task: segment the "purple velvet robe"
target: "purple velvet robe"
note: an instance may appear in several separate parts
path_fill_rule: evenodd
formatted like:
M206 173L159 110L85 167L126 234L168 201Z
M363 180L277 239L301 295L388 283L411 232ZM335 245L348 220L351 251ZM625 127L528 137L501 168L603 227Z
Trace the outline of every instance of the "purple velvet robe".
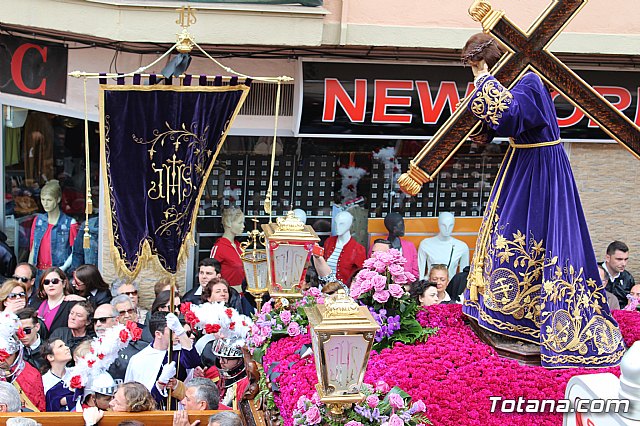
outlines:
M624 352L622 336L606 302L604 286L600 281L594 252L569 161L563 147L559 142L560 134L553 102L548 91L537 74L531 72L524 75L511 90L507 90L491 74L478 79L470 105L470 110L498 135L511 137L510 146L496 178L482 224L468 280L463 311L486 329L540 345L542 366L551 367L604 367L618 364Z

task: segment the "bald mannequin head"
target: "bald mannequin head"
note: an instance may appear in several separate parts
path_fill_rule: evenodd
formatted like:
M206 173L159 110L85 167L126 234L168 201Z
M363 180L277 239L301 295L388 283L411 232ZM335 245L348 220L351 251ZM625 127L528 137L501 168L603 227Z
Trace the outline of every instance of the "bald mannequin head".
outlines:
M342 211L336 215L335 220L336 228L336 234L339 236L343 235L350 231L353 221L353 217L350 213L346 211Z
M401 214L393 212L386 215L384 219L384 223L387 230L390 236L398 237L402 237L405 233L405 229L404 220Z
M438 222L439 230L439 235L443 237L451 237L455 223L455 217L452 213L448 212L442 212L439 216Z

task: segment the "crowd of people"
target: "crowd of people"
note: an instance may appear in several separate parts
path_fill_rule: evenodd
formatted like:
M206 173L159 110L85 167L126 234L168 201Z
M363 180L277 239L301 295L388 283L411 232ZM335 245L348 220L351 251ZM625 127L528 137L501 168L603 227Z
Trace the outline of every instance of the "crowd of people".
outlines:
M220 275L221 267L217 259L207 258L199 263L198 285L181 296L176 287L171 310L171 280L160 279L154 288L156 297L148 311L139 306L138 288L134 282L118 281L111 286L104 281L98 268L92 265L81 265L69 278L61 268L53 267L43 270L37 283L37 268L27 263L18 264L14 273L0 288L0 369L4 382L0 382L0 411L14 412L23 411L84 411L88 424L96 424L104 411L135 412L154 410L174 410L174 426L190 426L186 410L235 410L249 383L242 353L243 336L211 331L187 321L184 307L197 306L199 310L219 305L249 321L254 309L253 301L235 289ZM626 269L629 249L623 242L613 241L607 249L605 259L599 266L611 309L637 310L640 305L640 288ZM468 266L450 279L447 265L432 264L426 279L418 279L405 288L421 307L442 303L461 303L469 271ZM114 348L113 360L102 370L91 373L81 386L73 386L73 374L83 377L82 367L96 350L96 342L106 340L112 329L130 331L130 337L123 348ZM348 291L348 285L338 280L322 256L314 256L314 261L305 278L305 286L319 287L329 295L341 288ZM240 420L233 411L219 413L211 418L210 425L239 425ZM372 244L372 251L389 251L392 245L381 239Z
M228 329L217 332L213 338L203 329L194 328L185 320L184 307L216 305L232 309L249 324L254 308L249 301L220 277L220 262L209 257L200 263L199 283L181 298L178 289L174 289L173 312L171 308L171 280L161 278L154 288L156 296L148 312L139 305L138 288L134 282L118 280L111 285L106 283L95 265L81 265L68 277L61 268L52 267L40 272L32 265L22 262L0 288L0 412L57 412L82 411L88 424L96 424L104 411L139 412L154 410L175 410L173 422L177 426L191 425L185 410L224 410L210 418L209 425L234 426L243 424L235 411L248 383L242 350L244 337ZM104 348L109 335L128 329L130 337L124 347ZM110 359L108 367L90 371L96 351ZM16 418L16 424L28 424L26 418ZM82 378L82 387L73 382L74 377Z

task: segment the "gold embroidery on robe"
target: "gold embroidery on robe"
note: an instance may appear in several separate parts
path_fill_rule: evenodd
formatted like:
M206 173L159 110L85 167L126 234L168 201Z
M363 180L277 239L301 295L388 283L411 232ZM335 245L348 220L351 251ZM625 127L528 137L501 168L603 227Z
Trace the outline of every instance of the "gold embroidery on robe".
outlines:
M493 124L498 125L504 111L508 110L513 98L512 94L495 80L490 80L483 85L480 91L476 92L471 102L471 110L474 115L483 120Z

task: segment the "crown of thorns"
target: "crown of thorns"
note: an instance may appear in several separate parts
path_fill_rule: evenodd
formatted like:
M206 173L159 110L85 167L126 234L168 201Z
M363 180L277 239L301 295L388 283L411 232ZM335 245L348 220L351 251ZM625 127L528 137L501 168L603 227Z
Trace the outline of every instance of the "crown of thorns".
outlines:
M487 41L478 45L472 49L462 56L461 60L463 64L467 65L472 59L472 58L480 53L486 48L490 46L493 42L493 39L491 39Z

